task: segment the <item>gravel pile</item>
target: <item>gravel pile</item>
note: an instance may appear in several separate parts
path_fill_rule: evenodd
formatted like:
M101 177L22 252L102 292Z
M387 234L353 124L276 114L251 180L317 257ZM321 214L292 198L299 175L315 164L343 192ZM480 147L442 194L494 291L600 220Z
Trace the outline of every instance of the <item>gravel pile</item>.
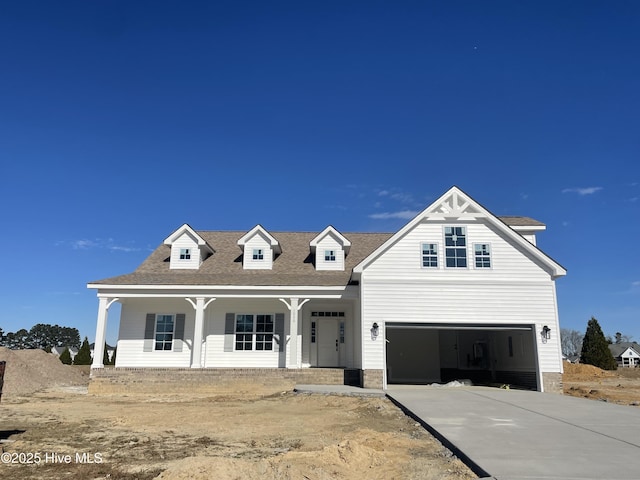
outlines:
M25 395L51 387L64 386L88 385L89 376L77 367L62 364L57 356L41 350L11 350L0 346L0 361L7 361L6 366L2 396L18 396Z

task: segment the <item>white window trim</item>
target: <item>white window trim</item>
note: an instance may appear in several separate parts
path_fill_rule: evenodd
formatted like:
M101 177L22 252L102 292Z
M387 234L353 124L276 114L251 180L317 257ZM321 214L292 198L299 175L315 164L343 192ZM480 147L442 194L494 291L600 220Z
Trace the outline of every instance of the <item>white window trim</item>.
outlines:
M444 269L457 270L470 270L469 242L469 238L467 225L443 225L442 232L442 263ZM451 267L447 266L447 260L446 251L447 247L446 242L446 227L459 228L464 228L466 244L464 248L466 254L466 267L459 267L455 266ZM462 248L464 247L450 247L453 248Z
M420 262L421 268L426 269L433 270L442 268L441 267L440 254L440 250L438 242L428 241L424 241L419 243L420 253ZM426 244L435 245L436 253L435 255L436 259L436 266L424 266L424 261L423 246Z
M252 251L252 261L259 262L261 262L265 260L265 249L263 248L253 248Z
M492 244L488 242L476 242L472 244L473 250L473 268L479 270L489 270L493 269L494 262L493 261L493 253ZM488 254L489 262L489 267L478 267L476 264L476 245L487 245L489 250L489 256Z
M176 314L162 313L156 314L154 324L153 347L153 352L169 352L173 351L173 343L175 339L176 319ZM158 318L162 316L168 316L172 317L173 328L171 333L172 337L171 344L171 349L157 349L156 346L157 342L157 338ZM168 342L163 341L163 345ZM166 334L168 332L162 332Z
M236 313L234 320L234 352L248 352L269 353L278 352L277 343L275 339L275 327L276 317L275 313L261 312L257 313L249 312L244 313ZM271 316L273 327L273 332L256 332L257 324L257 317L260 315ZM250 332L237 332L237 320L239 316L253 316L253 330ZM252 347L251 350L240 350L236 348L236 337L239 333L245 335L251 334L251 343ZM271 343L271 349L256 350L256 338L258 334L272 334Z
M191 260L191 249L189 248L180 248L179 255L179 260L182 261L187 261Z

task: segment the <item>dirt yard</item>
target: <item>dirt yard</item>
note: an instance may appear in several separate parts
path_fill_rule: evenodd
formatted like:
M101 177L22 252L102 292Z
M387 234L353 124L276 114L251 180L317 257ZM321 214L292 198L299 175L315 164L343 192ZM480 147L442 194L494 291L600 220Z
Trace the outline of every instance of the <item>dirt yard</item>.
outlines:
M640 406L640 368L620 368L615 371L605 371L590 365L564 363L565 372L563 376L564 394L569 395L614 403L623 405Z
M473 479L475 475L420 426L386 399L297 394L290 392L239 397L143 396L94 396L86 393L87 375L65 366L61 371L43 351L19 362L17 356L7 365L6 388L0 406L0 439L4 439L0 478L41 479L62 478L125 480L134 479L323 479ZM57 372L41 378L38 392L32 392L36 385L19 370ZM20 352L8 352L0 350L0 360Z

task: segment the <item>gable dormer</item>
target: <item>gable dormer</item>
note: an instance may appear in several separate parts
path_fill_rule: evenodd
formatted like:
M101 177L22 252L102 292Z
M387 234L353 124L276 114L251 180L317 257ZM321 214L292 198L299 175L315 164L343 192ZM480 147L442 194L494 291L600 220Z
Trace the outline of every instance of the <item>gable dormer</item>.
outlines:
M202 262L210 255L214 253L214 251L209 244L186 223L165 239L163 243L171 247L170 262L170 269L198 269Z
M271 269L276 255L281 254L281 248L279 242L260 225L256 225L255 227L239 239L237 243L243 251L243 269Z
M348 254L351 244L349 240L341 234L332 226L328 226L321 233L311 240L310 245L311 252L315 255L315 260L316 270L335 270L344 271L345 258Z

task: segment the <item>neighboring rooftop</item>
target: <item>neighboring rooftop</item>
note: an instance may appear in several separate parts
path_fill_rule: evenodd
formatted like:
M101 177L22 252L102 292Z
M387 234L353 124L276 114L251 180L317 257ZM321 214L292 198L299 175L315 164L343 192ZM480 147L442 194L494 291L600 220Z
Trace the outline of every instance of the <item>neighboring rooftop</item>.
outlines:
M629 348L632 348L636 353L640 354L640 345L634 341L635 342L623 342L611 344L609 346L610 351L615 358L617 358Z

